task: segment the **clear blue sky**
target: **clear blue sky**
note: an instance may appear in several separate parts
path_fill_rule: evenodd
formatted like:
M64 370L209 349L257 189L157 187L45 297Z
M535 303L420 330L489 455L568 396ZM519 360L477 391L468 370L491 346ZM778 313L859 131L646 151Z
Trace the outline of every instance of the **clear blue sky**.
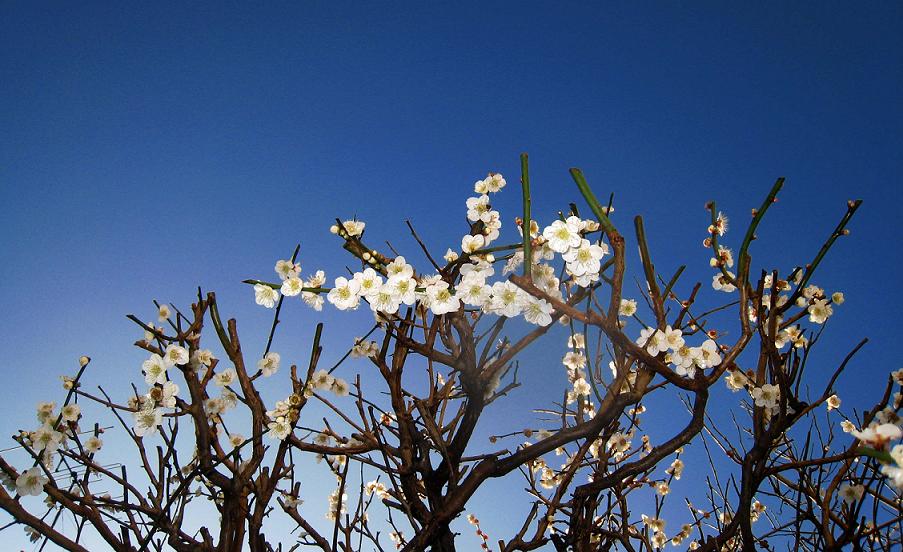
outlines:
M899 3L766 3L751 7L673 2L599 5L480 2L456 7L350 3L176 4L6 2L0 9L0 226L0 371L3 375L1 436L33 426L36 401L61 397L56 376L73 371L82 353L96 359L89 377L125 394L128 381L140 382L141 353L129 345L142 335L123 315L152 316L152 298L187 306L197 286L217 291L225 314L238 316L247 349L262 348L270 313L256 306L242 278L271 276L272 265L300 242L305 273L322 267L334 278L350 261L327 230L334 217L360 216L375 244L388 238L426 270L402 222L410 217L437 255L458 244L464 229L464 204L474 180L496 170L516 184L520 151L531 153L535 214L543 222L578 198L566 169L581 166L600 196L616 192L616 221L629 230L632 214L644 214L657 265L666 274L684 262L693 263L686 278L711 279L701 244L707 222L703 202L713 198L735 221L735 233L778 175L788 182L753 251L755 265L785 269L811 258L852 197L865 200L847 238L827 260L818 283L848 296L827 330L832 338L817 359L826 367L864 335L872 339L840 385L847 403L863 407L869 386L899 366L899 208L903 126L903 6ZM292 304L275 348L299 361L305 357L315 313ZM330 359L368 324L369 314L340 315L328 308L323 313ZM555 355L535 352L530 369L564 380ZM513 186L499 200L509 239L520 196ZM493 538L508 534L508 519L475 509ZM527 387L519 399L538 400L540 390Z

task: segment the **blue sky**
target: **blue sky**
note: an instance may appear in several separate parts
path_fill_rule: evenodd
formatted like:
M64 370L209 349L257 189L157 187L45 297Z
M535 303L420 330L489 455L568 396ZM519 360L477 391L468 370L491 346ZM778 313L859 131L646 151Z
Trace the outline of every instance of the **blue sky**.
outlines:
M864 335L872 339L839 385L847 402L863 407L872 384L900 365L896 353L900 300L895 291L901 266L898 214L903 118L899 94L903 80L903 7L898 3L759 4L755 8L711 3L552 4L479 2L458 6L343 3L196 3L189 7L173 4L12 2L0 8L0 199L6 210L0 222L0 371L8 383L0 393L4 411L0 435L32 427L34 403L59 396L57 375L74 371L79 354L95 358L89 377L125 394L129 381L139 382L142 354L129 345L142 336L124 315L152 316L152 298L187 306L198 286L217 292L226 315L238 317L247 348L262 348L271 314L256 306L241 278L270 276L273 264L300 242L304 273L321 268L336 277L351 261L327 229L336 216L363 218L375 244L387 239L426 270L403 223L409 217L437 255L459 243L473 181L494 170L516 184L519 152L530 152L535 216L545 222L578 197L566 169L581 166L600 197L615 191L616 221L629 231L632 214L643 214L658 268L664 274L687 262L686 291L692 278L708 281L704 202L714 198L735 222L734 247L743 221L779 175L788 181L753 250L754 266L782 268L810 260L853 196L864 200L851 232L826 261L817 283L848 296L828 328L831 338L817 357L826 369ZM317 316L301 305L291 305L275 348L303 360ZM368 326L369 314L344 315L327 308L322 315L330 359ZM502 239L514 236L510 221L519 212L519 192L512 185L496 202L507 222ZM556 352L534 351L536 377L561 376ZM494 537L506 534L507 519L476 511ZM526 385L521 399L539 401L540 390Z

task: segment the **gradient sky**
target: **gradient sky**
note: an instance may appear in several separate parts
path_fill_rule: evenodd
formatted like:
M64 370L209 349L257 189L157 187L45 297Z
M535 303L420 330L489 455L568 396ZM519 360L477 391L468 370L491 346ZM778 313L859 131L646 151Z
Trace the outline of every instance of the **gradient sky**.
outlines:
M473 182L493 170L516 185L519 152L530 152L535 217L546 224L578 196L566 169L581 166L599 196L615 194L615 221L629 234L632 215L643 214L657 267L667 275L682 263L690 264L679 291L686 292L694 279L711 281L707 251L700 246L708 222L703 203L713 198L735 222L727 244L736 248L750 208L758 205L778 175L788 180L752 251L755 268L788 268L810 260L854 196L865 203L815 281L829 290L843 290L848 298L825 330L830 337L814 359L827 370L863 336L872 338L838 386L846 405L862 407L889 371L898 368L901 257L899 219L903 115L903 4L767 3L748 8L719 3L475 3L458 6L344 3L165 3L59 3L5 2L0 10L0 242L0 370L7 384L0 391L0 436L35 426L33 407L39 400L62 399L58 375L75 371L80 354L94 357L88 378L122 396L140 377L141 352L130 345L142 335L124 314L153 317L153 298L187 307L199 286L217 292L224 315L238 317L246 351L262 350L272 313L256 306L243 277L273 277L272 265L300 242L304 274L322 267L332 279L354 264L327 229L335 218L356 215L368 223L368 242L389 240L422 270L428 269L403 225L409 217L437 256L459 244ZM335 359L370 323L369 313L314 312L293 302L274 346L292 361L304 361L315 321L326 321L326 359ZM565 388L557 343L553 351L534 351L522 360L523 393L497 411L506 416L531 416L521 404L549 404L542 386L550 380ZM521 196L513 184L495 202L504 219L502 242L512 241ZM479 502L474 510L493 539L509 535L513 517ZM505 490L517 493L524 483L515 477ZM366 365L349 365L348 377Z

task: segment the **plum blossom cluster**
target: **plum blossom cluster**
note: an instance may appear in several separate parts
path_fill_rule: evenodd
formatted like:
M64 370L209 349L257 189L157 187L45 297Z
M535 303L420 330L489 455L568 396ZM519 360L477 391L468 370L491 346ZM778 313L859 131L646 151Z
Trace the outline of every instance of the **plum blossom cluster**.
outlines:
M668 325L664 329L650 328L643 328L636 342L637 345L642 347L652 356L665 354L665 359L675 367L675 373L690 378L695 377L696 370L712 368L721 364L720 348L714 340L706 339L700 346L692 347L686 343L681 330Z

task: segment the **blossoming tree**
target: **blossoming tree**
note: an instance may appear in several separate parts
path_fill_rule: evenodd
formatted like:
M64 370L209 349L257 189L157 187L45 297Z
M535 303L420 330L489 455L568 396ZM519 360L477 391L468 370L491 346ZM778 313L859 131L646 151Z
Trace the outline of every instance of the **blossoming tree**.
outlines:
M297 253L275 265L277 277L250 280L258 304L275 312L262 358L247 358L235 319L223 320L215 294L200 292L188 309L158 303L160 326L129 317L144 329L143 384L119 399L84 385L90 360L84 356L61 401L38 404L36 425L13 436L31 460L18 466L0 457L0 506L33 537L69 550L86 550L83 540L89 532L112 550L344 550L454 550L460 530L470 524L484 550L656 550L672 546L700 550L750 550L776 547L803 550L900 549L903 464L899 412L903 370L892 373L869 409L842 417L836 383L864 340L838 361L816 391L808 362L826 321L845 298L812 283L821 261L843 235L860 202L851 201L815 257L794 267L753 272L751 256L757 229L783 186L780 178L753 214L733 252L727 245L728 219L710 202L703 245L711 250L712 284L681 285L682 266L673 275L658 273L640 216L629 239L613 213L612 200L601 204L578 169L570 171L588 210L582 214L575 203L546 225L533 220L527 155L521 157L522 206L512 244L499 245L503 219L490 200L507 185L499 173L477 181L465 209L470 228L439 262L410 227L422 252L381 251L365 241L365 223L337 220L331 230L362 268L329 281L321 270L303 279ZM355 342L346 355L366 359L378 375L378 385L351 378L342 361L329 368L320 365L322 325L317 325L309 360L285 370L273 344L282 308L300 308L296 296L315 310L373 311L373 331ZM523 349L546 338L557 323L567 328L567 352L562 360L569 387L552 390L529 424L486 415L520 384L517 367L533 362ZM523 522L504 535L487 535L470 509L476 491L495 478L523 478ZM317 457L334 477L334 491L312 519L296 467L303 456ZM645 410L665 394L683 401L687 413L653 440L643 423ZM104 427L81 415L85 402L103 406L134 447L133 454L103 449ZM707 500L676 499L670 488L684 475L688 447L703 447L709 464L693 475ZM634 294L625 285L630 241L640 248L636 270L645 281ZM260 378L281 378L285 398L268 405L259 391ZM267 523L282 515L299 529L294 534L274 534ZM731 389L731 402L713 400L711 390L717 385ZM195 508L210 513L196 530L188 528ZM238 416L251 428L246 436L227 428ZM478 423L494 434L488 441L474 439ZM423 253L426 260L417 268L408 260ZM64 515L76 520L71 527L57 523ZM681 519L666 519L665 512L680 511ZM328 416L308 415L313 404ZM117 491L97 491L97 480Z

